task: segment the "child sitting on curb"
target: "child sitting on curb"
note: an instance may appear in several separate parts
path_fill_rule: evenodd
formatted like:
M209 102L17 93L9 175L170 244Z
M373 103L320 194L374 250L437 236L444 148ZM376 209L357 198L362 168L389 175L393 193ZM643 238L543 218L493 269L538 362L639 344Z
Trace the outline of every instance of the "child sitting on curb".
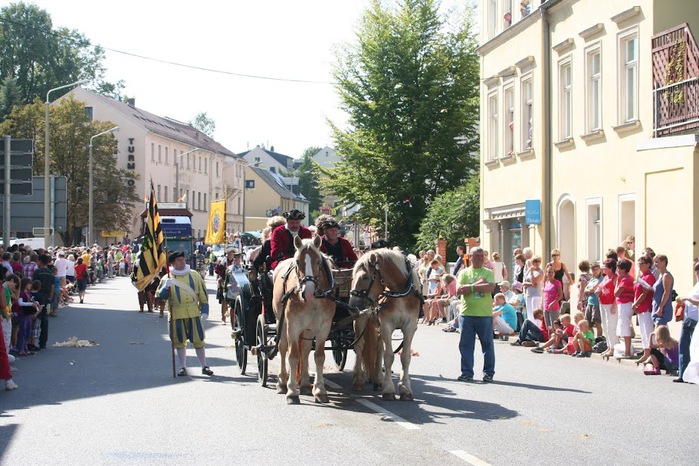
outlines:
M585 357L590 357L592 353L592 344L594 340L594 333L590 330L588 321L584 319L578 323L579 330L573 338L573 346L576 351L570 356L582 358Z
M534 348L530 351L537 353L542 353L546 350L556 353L557 352L562 352L567 343L572 340L576 332L576 327L571 322L570 314L563 314L559 320L554 321L554 331L552 337L541 347Z
M679 347L678 342L671 337L669 329L666 325L658 325L650 338L651 354L650 358L653 365L653 369L644 371L644 375L661 375L661 370L665 370L670 373L678 370L679 354Z
M519 335L519 339L510 344L513 346L517 346L534 347L538 346L538 342L546 342L549 338L548 331L544 322L544 312L540 307L539 309L535 309L533 313L534 321L529 320L527 319L522 326Z

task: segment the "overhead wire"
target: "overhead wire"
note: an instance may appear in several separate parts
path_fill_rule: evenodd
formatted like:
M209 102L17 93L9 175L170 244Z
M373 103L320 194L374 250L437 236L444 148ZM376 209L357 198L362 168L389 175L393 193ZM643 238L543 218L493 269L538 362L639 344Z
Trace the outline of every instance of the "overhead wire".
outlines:
M257 79L284 82L310 84L315 84L334 85L334 83L327 81L322 81L259 75L246 73L242 73L181 63L142 55L99 45L104 50L144 60L185 68L201 71L228 75L252 79ZM23 23L0 17L0 21L36 31L45 34L51 34L62 40L71 40L71 38L55 30L46 31L28 24Z

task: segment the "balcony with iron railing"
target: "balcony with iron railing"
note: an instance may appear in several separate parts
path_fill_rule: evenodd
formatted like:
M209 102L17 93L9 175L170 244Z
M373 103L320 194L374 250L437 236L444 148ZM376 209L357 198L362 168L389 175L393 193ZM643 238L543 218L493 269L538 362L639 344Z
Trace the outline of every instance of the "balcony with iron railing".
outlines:
M654 136L658 137L691 132L699 127L699 48L689 27L686 23L655 35L652 39L652 67L654 88L653 92L654 112Z

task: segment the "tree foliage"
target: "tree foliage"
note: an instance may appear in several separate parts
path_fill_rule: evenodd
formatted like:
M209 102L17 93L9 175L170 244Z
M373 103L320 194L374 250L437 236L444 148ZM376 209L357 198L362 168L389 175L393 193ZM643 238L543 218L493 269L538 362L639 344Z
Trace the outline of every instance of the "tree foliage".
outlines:
M479 62L469 14L453 15L454 24L448 23L439 13L439 3L434 0L402 0L387 6L379 0L374 0L361 19L355 43L347 45L339 51L334 74L343 109L348 115L348 128L332 126L336 147L341 159L324 185L347 203L360 205L359 219L383 228L384 210L388 209L389 243L411 249L425 212L438 195L464 183L477 165L477 161L468 155L477 152L478 86ZM462 138L467 144L459 144L455 138Z
M201 112L195 116L195 117L190 123L191 126L205 134L211 138L213 138L215 133L216 126L215 121L207 116L206 112Z
M105 69L102 63L105 56L103 47L92 45L84 35L76 30L61 28L54 29L50 15L35 5L21 2L8 5L0 9L0 80L4 83L6 79L13 78L16 83L21 103L28 104L38 98L45 101L48 90L84 79L90 79L95 87L101 93L103 89L120 90L124 83L110 84L104 80ZM51 94L51 100L60 97L71 89L62 89Z
M61 234L65 244L76 244L80 239L72 237L76 227L88 226L89 173L88 168L89 154L88 150L89 138L115 126L112 122L91 121L86 115L83 103L71 98L67 98L52 106L50 113L50 159L51 175L67 176L68 205L67 212L67 231ZM112 133L93 139L93 151L94 221L96 230L130 230L133 204L139 201L133 186L128 186L128 180L135 178L131 172L117 167L114 155L116 150L115 138ZM34 175L44 175L45 142L44 137L44 103L37 98L33 104L15 107L7 120L0 124L0 132L11 135L15 138L27 138L35 140Z
M480 201L479 178L476 173L468 182L452 190L439 195L430 206L420 227L416 247L420 249L434 249L435 239L439 238L447 240L448 248L447 260L456 260L455 246L463 245L465 237L479 237L480 211Z
M301 163L296 171L299 181L299 187L300 193L304 195L309 202L309 213L317 212L322 205L323 199L319 186L319 172L318 167L312 157L322 149L319 147L308 147L304 152Z

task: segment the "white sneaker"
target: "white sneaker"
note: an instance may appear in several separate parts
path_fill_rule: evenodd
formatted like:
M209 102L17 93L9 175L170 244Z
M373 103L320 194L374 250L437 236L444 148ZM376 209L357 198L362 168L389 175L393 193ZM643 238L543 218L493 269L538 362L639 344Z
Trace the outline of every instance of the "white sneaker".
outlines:
M8 359L10 364L14 363L16 359L14 355L10 354L8 354Z
M14 390L18 388L17 384L11 379L8 379L6 383L6 390Z

